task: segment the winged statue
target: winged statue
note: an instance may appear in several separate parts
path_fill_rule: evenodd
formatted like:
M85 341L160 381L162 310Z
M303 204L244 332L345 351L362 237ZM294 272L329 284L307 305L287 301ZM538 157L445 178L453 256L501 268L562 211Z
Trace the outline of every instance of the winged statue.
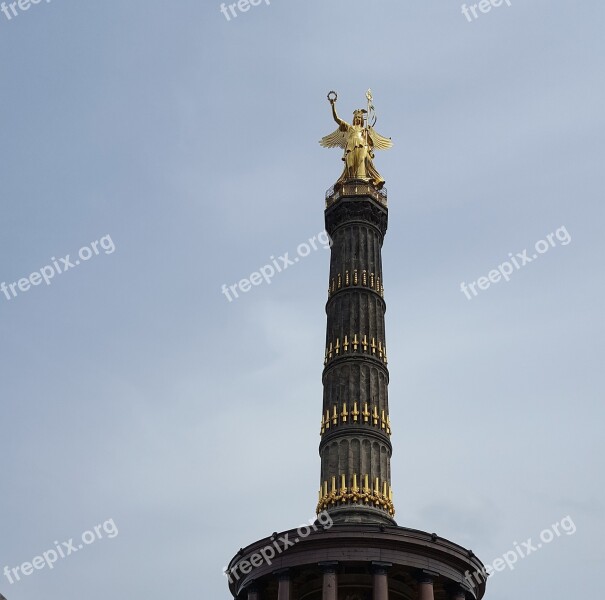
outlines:
M338 126L336 130L330 134L323 137L319 143L326 148L341 147L344 151L343 160L345 164L343 172L334 187L338 187L348 180L359 179L371 182L379 190L384 184L384 180L376 170L373 163L375 150L386 150L392 147L392 141L376 132L373 127L375 123L375 115L370 125L370 118L374 110L371 93L369 89L366 95L368 102L368 109L356 109L353 114L353 123L350 124L339 118L336 109L337 94L333 92L328 93L328 99L331 105L333 117Z

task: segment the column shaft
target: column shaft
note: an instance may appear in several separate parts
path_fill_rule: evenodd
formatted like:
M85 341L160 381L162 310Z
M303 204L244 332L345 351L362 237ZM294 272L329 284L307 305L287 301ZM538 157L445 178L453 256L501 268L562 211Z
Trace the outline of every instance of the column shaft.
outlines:
M337 575L335 571L326 571L323 575L323 585L322 600L337 600Z
M291 584L289 576L281 576L279 581L278 596L278 600L290 600L291 598L290 592L291 588Z
M418 600L434 600L433 584L432 581L428 581L424 580L424 581L419 582L418 589L419 589Z
M389 596L388 591L388 577L386 572L375 572L373 578L373 600L388 600Z

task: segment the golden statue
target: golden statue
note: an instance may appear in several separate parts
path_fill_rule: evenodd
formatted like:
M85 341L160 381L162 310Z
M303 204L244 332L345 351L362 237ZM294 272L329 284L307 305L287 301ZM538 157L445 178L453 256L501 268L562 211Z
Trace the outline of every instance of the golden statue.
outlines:
M372 183L378 190L384 185L384 181L373 165L374 150L385 150L391 148L393 144L390 138L386 138L378 134L373 127L376 121L371 90L367 90L366 96L368 103L368 109L358 109L354 111L352 125L339 118L335 106L337 98L336 92L331 91L328 95L328 99L331 105L333 117L339 127L335 131L321 139L319 143L324 147L329 148L339 147L344 149L344 155L342 159L345 164L343 172L334 187L339 187L348 180L363 180Z

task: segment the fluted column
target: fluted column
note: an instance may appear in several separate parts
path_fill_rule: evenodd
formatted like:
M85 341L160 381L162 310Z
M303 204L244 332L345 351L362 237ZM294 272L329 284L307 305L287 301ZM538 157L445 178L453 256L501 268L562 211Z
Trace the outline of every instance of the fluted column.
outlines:
M334 562L319 564L323 571L323 577L322 600L337 600L338 592L336 567L338 563Z
M373 600L389 600L388 581L388 576L387 572L388 568L392 566L391 563L372 562L373 570Z
M365 522L394 524L394 507L391 483L391 426L388 401L388 381L384 291L381 254L388 218L385 196L366 184L351 187L346 195L330 203L325 213L326 230L332 239L328 299L326 306L327 325L323 381L324 390L320 434L321 477L317 511L328 510L335 522Z

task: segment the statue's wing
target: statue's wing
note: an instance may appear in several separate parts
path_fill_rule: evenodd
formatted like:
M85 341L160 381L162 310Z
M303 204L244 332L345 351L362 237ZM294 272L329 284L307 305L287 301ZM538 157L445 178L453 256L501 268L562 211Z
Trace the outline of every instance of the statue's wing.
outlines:
M339 147L345 149L347 142L347 130L341 126L329 135L323 137L319 142L322 147L329 148Z
M390 149L393 145L391 138L384 137L377 133L374 129L370 127L369 131L371 140L373 144L373 148L376 150L385 150Z

